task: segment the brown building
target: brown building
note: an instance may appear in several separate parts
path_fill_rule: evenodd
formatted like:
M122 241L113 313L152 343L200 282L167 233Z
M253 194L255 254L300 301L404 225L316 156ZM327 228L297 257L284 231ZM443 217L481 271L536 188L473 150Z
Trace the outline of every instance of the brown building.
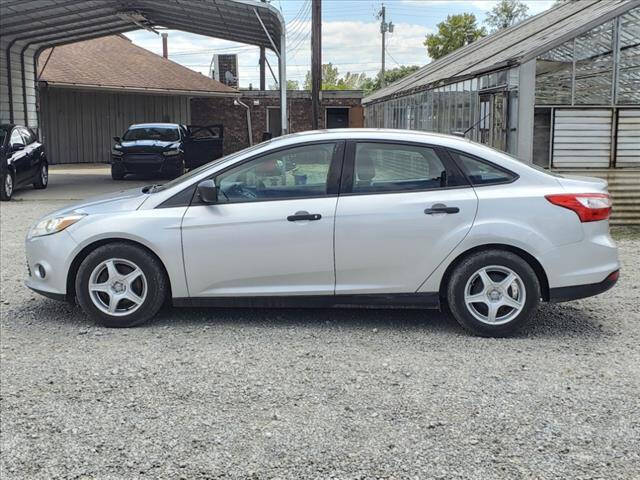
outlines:
M225 155L249 146L247 114L247 109L233 98L221 98L191 98L191 119L193 124L203 125L223 123L224 128L224 143ZM319 128L353 128L362 127L364 123L363 110L361 106L362 91L333 90L321 92L321 116L318 120ZM281 134L280 107L279 90L245 90L240 92L239 101L249 108L253 143L261 142L265 131L275 137ZM289 134L312 129L311 96L310 91L287 91L289 118Z
M233 99L237 94L237 90L138 46L122 35L114 35L77 43L59 46L43 51L38 60L39 84L40 135L45 144L50 163L109 162L113 136L121 136L128 126L135 123L154 122L191 123L190 100L193 96L214 96Z
M279 91L237 90L135 45L122 34L46 49L40 56L38 63L39 70L41 137L45 143L50 163L109 162L113 136L120 136L130 124L148 122L166 122L195 125L222 124L224 129L224 152L230 153L249 146L247 112L243 104L249 108L253 134L253 143L261 142L265 131L277 137L281 132ZM322 117L318 119L320 128L362 127L364 122L360 91L322 91ZM289 91L288 96L289 128L291 133L312 129L310 91Z

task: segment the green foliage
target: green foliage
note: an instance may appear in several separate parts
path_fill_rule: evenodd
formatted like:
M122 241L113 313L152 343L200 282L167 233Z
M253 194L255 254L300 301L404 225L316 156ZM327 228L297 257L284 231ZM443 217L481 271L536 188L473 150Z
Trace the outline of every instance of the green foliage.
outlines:
M528 6L523 3L519 0L500 0L487 14L485 22L491 29L494 32L514 25L527 18Z
M295 80L287 80L287 90L300 90L300 88L299 81Z
M437 25L438 29L437 33L427 35L424 44L427 48L428 55L435 60L440 58L456 50L487 35L485 27L478 27L475 15L466 13L455 15L449 15L446 20Z
M414 66L401 66L385 71L385 85L388 85L416 71L421 67L413 65ZM380 71L374 79L369 78L363 83L362 88L365 92L365 95L367 95L381 88L382 88L381 81L381 73Z
M365 73L354 73L348 72L341 78L337 67L334 66L330 63L322 65L322 90L355 90L362 89L364 84L369 80ZM311 73L309 70L306 75L304 86L304 90L311 90Z

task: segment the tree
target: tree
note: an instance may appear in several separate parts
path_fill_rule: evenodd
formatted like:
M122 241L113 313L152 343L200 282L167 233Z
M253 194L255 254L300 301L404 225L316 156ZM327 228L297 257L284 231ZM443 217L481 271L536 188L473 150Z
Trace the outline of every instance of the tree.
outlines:
M368 79L364 73L359 74L347 72L341 79L338 68L329 63L322 65L322 90L346 90L361 89L363 85ZM306 75L304 86L304 90L311 90L311 73L309 70Z
M491 27L492 31L496 31L507 28L527 18L528 6L523 3L519 0L501 0L487 13L487 17L485 23Z
M475 41L487 35L485 27L478 27L475 15L466 13L455 15L449 15L446 20L437 25L438 31L437 33L427 35L424 44L427 48L427 52L432 59L438 59L459 48Z
M299 81L295 80L287 80L287 90L300 90L300 88ZM279 85L278 83L274 83L269 85L269 89L272 90L279 90Z
M418 70L421 67L413 65L414 66L401 66L385 71L385 85L388 85ZM361 87L367 95L381 88L381 72L379 72L374 79L368 78L363 83Z

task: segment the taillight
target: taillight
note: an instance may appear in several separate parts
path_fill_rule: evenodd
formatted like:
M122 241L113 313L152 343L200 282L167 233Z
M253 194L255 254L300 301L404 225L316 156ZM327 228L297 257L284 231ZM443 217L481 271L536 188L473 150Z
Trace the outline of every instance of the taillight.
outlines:
M565 194L547 195L545 198L553 204L574 211L579 217L581 222L590 222L604 220L608 219L610 215L612 204L611 198L609 194L588 193L583 194Z

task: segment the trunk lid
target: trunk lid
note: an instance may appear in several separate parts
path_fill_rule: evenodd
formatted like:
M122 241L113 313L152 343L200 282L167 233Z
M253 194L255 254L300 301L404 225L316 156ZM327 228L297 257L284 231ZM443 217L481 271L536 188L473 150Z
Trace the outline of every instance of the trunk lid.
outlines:
M608 183L606 180L594 177L565 175L556 177L556 179L567 192L574 193L607 193Z

